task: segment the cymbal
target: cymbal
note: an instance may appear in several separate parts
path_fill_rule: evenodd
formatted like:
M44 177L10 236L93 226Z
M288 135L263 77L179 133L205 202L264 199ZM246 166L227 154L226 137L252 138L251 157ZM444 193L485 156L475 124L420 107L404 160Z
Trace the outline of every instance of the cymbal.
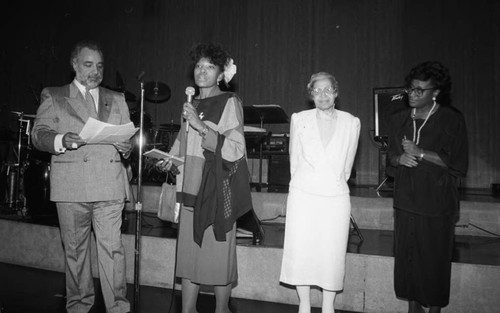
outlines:
M160 103L169 100L171 95L171 90L169 86L164 83L157 81L149 81L151 82L146 82L144 86L144 95L147 100L151 102L158 103Z
M36 116L36 114L25 114L24 112L14 111L10 111L10 112L19 116L19 117L21 116L29 118L35 118Z
M160 124L160 126L159 130L161 131L165 131L169 132L170 131L174 132L179 131L180 127L180 125L178 124L166 123L168 124Z

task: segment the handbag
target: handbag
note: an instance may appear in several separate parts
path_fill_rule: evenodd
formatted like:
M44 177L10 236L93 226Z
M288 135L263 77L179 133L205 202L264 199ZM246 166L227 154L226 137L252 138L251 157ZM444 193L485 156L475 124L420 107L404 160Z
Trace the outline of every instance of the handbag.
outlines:
M158 218L164 221L167 221L173 223L179 223L180 204L176 198L176 185L165 182L162 184L162 188L159 200L158 213Z
M158 218L164 221L167 221L173 223L179 223L179 219L180 211L181 204L177 200L177 189L175 184L167 183L170 181L176 181L174 176L179 173L177 167L175 167L177 173L175 173L170 170L167 173L167 177L166 182L162 183L162 188L159 200L158 213ZM180 138L180 150L182 154L181 156L186 156L186 147L187 133L182 132Z

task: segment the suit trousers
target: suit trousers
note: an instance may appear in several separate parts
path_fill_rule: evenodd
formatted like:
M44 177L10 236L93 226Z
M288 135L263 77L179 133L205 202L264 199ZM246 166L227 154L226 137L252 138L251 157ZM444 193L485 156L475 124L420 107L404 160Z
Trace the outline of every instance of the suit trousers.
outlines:
M94 288L91 267L91 228L93 228L96 241L99 278L107 313L122 313L130 311L130 304L126 297L126 274L124 248L121 239L122 211L124 207L124 200L88 202L81 203L71 202L57 202L57 208L62 240L65 252L66 268L66 307L68 313L85 313L90 311L94 303Z

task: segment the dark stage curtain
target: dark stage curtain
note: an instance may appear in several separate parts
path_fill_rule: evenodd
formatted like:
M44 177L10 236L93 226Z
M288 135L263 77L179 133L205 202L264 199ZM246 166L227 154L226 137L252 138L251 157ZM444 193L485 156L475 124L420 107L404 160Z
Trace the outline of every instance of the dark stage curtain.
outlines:
M488 188L492 182L500 182L500 129L498 125L500 102L496 86L500 86L500 2L493 0L461 1L359 0L247 0L147 0L75 1L61 0L33 3L23 0L7 3L2 15L1 82L2 93L1 110L2 125L17 127L9 110L21 110L28 113L35 113L41 87L64 84L70 81L69 52L75 41L85 38L95 39L103 44L106 65L104 86L121 87L139 97L139 85L135 76L144 71L144 81L161 81L171 87L172 95L168 102L157 104L146 101L146 109L156 126L173 121L178 123L185 87L192 84L188 50L195 42L216 41L226 45L233 55L239 71L230 87L241 96L245 104L280 104L288 115L309 108L305 86L312 72L323 71L332 72L340 82L339 107L358 116L362 123L362 132L355 167L357 184L378 184L378 149L373 140L373 88L401 86L408 70L417 63L430 59L440 60L450 68L453 78L453 104L465 114L470 136L470 170L464 186L471 188ZM289 125L265 125L272 132L288 132Z

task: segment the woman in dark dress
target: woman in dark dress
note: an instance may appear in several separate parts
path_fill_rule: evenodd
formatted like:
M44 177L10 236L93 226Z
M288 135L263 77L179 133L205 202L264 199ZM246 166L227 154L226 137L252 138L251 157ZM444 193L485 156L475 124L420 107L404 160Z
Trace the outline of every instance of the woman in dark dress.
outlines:
M392 115L388 155L391 165L397 168L395 178L394 196L395 238L395 264L394 281L396 297L409 300L409 313L425 312L421 306L430 307L429 313L439 312L449 303L452 253L454 237L454 226L458 217L459 203L458 189L460 178L465 176L468 165L468 147L466 125L462 114L450 106L450 97L451 81L448 69L438 62L424 62L412 69L406 78L410 109Z

